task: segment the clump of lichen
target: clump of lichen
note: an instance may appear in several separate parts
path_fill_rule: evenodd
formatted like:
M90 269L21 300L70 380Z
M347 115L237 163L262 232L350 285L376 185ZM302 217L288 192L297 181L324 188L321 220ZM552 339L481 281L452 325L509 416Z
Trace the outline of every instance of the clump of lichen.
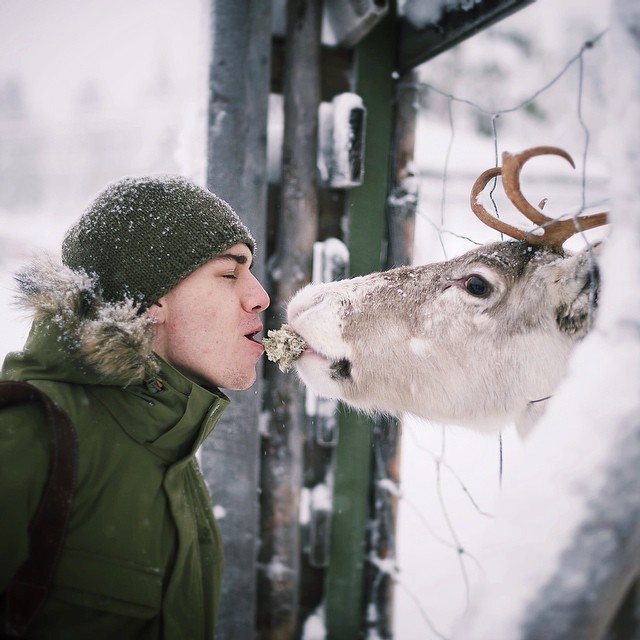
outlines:
M282 372L288 372L296 361L304 351L306 344L304 340L287 325L285 323L279 330L269 330L266 338L262 340L265 350L267 356L270 361L277 362L279 367Z

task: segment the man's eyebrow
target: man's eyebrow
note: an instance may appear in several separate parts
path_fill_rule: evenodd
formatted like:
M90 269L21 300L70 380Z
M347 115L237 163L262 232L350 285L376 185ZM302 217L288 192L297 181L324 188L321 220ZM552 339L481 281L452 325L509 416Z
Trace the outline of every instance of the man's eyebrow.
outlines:
M213 259L217 261L222 260L230 260L234 261L238 264L243 265L249 261L249 257L244 254L224 253L216 256L215 255Z

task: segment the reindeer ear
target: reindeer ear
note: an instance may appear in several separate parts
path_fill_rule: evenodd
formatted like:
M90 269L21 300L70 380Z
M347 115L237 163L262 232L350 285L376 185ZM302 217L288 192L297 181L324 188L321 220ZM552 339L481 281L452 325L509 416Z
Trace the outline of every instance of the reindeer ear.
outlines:
M561 331L575 337L582 337L589 329L595 318L600 281L598 265L596 259L596 250L587 250L578 254L570 256L550 266L552 270L553 284L552 290L556 295L556 321Z

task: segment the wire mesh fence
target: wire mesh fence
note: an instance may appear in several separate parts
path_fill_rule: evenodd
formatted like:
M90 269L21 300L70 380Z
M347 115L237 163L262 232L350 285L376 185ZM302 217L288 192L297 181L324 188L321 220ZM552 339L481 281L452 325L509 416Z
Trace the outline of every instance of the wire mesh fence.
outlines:
M604 101L601 66L605 55L606 32L597 24L590 35L554 63L540 64L533 75L523 71L510 76L511 89L495 88L487 46L509 56L505 42L518 31L507 24L476 37L466 52L455 51L439 65L430 62L420 73L421 116L417 134L418 202L414 263L418 264L448 259L478 245L501 238L473 218L468 203L472 183L483 170L500 164L500 154L545 143L564 147L576 160L576 171L558 161L540 161L523 172L523 192L534 202L547 197L547 216L572 216L608 208L608 175L597 144ZM402 464L399 484L382 477L377 484L398 501L399 519L395 561L384 566L395 582L395 632L398 639L450 638L469 605L484 570L475 557L483 532L494 520L494 510L503 483L509 483L523 453L523 443L510 425L500 433L478 434L459 427L435 425L407 416L402 423ZM602 231L581 234L567 243L568 249L579 249L600 239ZM521 225L496 192L494 199L497 215ZM449 80L457 74L471 82ZM482 57L486 73L478 72Z

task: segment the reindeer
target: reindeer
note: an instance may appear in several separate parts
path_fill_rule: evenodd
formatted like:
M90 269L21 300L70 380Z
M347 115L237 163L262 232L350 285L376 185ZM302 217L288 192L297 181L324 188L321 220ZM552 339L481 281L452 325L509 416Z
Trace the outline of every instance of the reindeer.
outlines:
M566 151L553 147L537 147L514 155L504 152L502 167L491 168L479 176L471 190L471 207L475 214L492 228L510 236L513 240L491 243L444 262L395 269L331 283L309 285L297 293L287 306L288 325L302 340L295 366L303 382L319 395L337 399L366 412L410 413L432 421L469 426L479 430L493 430L513 421L521 435L526 433L543 412L545 405L565 374L570 350L590 329L599 283L594 247L572 255L561 247L574 233L606 224L607 213L553 220L531 205L521 193L519 178L524 163L535 155L556 154L574 163ZM488 183L500 175L506 194L518 209L538 227L537 232L526 232L490 215L477 199Z

